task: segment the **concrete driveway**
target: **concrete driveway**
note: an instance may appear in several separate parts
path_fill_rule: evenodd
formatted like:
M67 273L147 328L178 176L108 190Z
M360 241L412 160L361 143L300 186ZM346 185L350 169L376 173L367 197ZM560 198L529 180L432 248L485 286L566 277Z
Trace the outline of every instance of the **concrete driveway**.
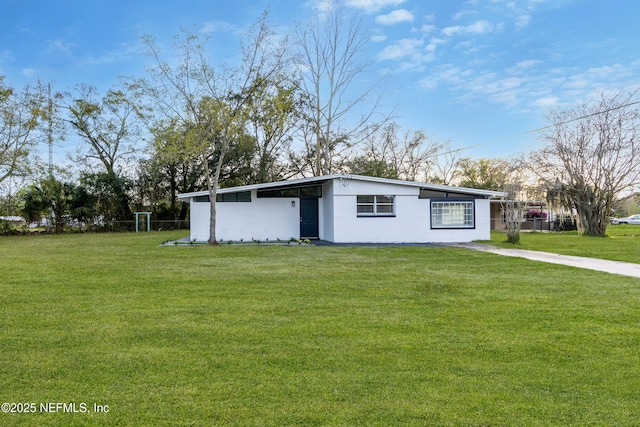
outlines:
M519 257L537 261L564 265L626 276L640 278L640 264L606 260L574 256L563 255L551 253L527 250L498 248L490 245L477 243L463 243L451 245L453 246L486 252L505 256Z

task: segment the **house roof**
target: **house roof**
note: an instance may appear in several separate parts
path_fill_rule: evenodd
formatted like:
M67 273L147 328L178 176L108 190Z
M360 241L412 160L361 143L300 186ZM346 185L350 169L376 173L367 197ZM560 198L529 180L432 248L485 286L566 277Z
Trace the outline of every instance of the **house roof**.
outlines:
M400 185L428 189L438 191L446 191L473 195L484 196L489 198L498 197L506 197L506 193L502 192L461 187L443 185L391 179L349 174L332 174L326 175L274 182L223 188L218 189L217 194L233 193L254 190L287 187L293 187L304 186L314 184L321 184L331 180L352 180L386 184ZM206 190L202 191L179 194L178 198L185 201L192 197L205 196L210 193Z

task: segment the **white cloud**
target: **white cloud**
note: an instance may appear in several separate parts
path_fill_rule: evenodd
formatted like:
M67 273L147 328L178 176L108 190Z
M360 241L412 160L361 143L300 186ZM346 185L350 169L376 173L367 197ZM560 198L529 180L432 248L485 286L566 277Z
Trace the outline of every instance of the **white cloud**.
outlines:
M475 54L486 46L478 45L474 41L470 40L465 40L455 44L454 48L462 51L462 53L468 56ZM469 61L470 65L478 66L484 64L486 61L486 57L472 57Z
M518 28L522 28L528 25L530 21L531 17L529 14L524 14L517 16L515 20L515 26Z
M321 14L324 13L329 12L333 10L335 6L332 0L312 0L307 4L310 9L312 9Z
M528 8L531 9L535 8L538 5L548 2L548 0L528 0L527 5Z
M396 7L403 3L406 0L347 0L345 4L349 7L363 10L368 13L374 13L386 7Z
M420 39L403 39L389 46L388 46L377 55L377 60L389 60L394 61L394 65L389 73L397 73L407 71L414 73L426 71L424 65L434 60L435 56L434 52L424 47L424 41Z
M429 33L435 31L437 27L434 25L428 24L424 24L420 29L421 32L425 33Z
M33 68L25 68L20 71L20 75L31 78L32 77L33 77L37 74L37 70Z
M69 52L75 48L79 44L72 42L66 42L59 40L49 40L46 42L47 46L47 51L50 52L65 53Z
M623 65L619 64L615 64L610 66L594 67L587 70L588 74L595 78L602 79L608 78L616 76L622 76L628 73L626 69Z
M392 60L401 58L410 57L416 55L417 51L424 43L422 40L416 39L403 39L393 44L388 46L384 49L378 54L378 59L383 60Z
M555 107L560 103L560 99L556 96L553 96L549 95L541 98L536 99L533 103L534 106L542 108L547 109Z
M219 32L232 31L236 28L232 24L222 21L204 21L200 30L201 33L208 34Z
M486 72L475 77L464 83L466 91L462 98L470 102L475 102L480 99L494 103L504 104L510 107L514 107L519 103L519 99L524 91L523 85L525 81L524 79L512 77L501 78L501 74L494 72Z
M414 15L410 12L404 9L397 9L386 15L381 15L376 17L375 20L378 23L384 25L391 25L396 24L402 22L412 22L414 19Z
M586 78L582 75L575 75L570 78L570 80L563 84L561 88L566 89L573 91L579 90L581 91L587 89L591 85L591 81Z
M426 47L426 51L430 52L434 52L438 46L445 43L445 39L432 38Z
M483 34L491 32L494 28L492 24L485 20L480 20L466 27L467 32L473 34Z
M97 65L120 63L127 61L132 57L139 54L140 48L138 44L128 44L122 43L115 48L109 51L104 52L98 56L90 56L84 59L84 63L88 64Z
M449 27L445 27L441 32L446 36L452 36L459 33L463 33L464 31L464 27L460 26L453 26Z
M494 26L489 22L485 20L479 20L467 26L455 26L447 27L442 30L442 34L446 36L451 36L459 34L486 34L491 32L494 30Z
M506 71L510 73L520 73L533 67L543 62L539 60L523 60L518 62L515 66L509 68L508 67Z
M4 50L0 51L0 62L7 62L12 59L13 59L13 54L11 50Z
M463 10L454 14L453 17L454 20L457 20L463 17L468 15L472 15L477 14L477 11L469 9L465 10Z
M387 38L387 36L383 35L375 35L370 38L370 40L373 42L381 42L386 40Z
M424 78L419 81L420 86L427 90L431 90L443 83L455 87L464 83L469 76L469 70L463 70L459 67L451 64L447 64L435 70L437 71L429 76Z

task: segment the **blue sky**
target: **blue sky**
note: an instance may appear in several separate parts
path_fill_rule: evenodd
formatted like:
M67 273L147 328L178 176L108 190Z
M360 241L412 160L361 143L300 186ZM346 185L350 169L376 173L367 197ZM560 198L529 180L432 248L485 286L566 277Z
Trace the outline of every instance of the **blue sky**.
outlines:
M597 91L639 87L640 81L640 1L631 0L340 0L345 10L362 13L371 28L371 38L364 58L370 66L371 79L386 75L385 104L398 106L396 121L406 129L423 129L429 136L441 141L450 140L453 147L477 147L463 151L466 157L505 157L534 149L538 144L533 136L525 133L545 125L545 112L552 108L565 108L592 97ZM240 34L268 7L273 22L283 34L327 5L321 0L238 0L231 2L216 0L151 1L147 0L4 0L0 20L0 72L12 86L20 86L39 77L44 82L53 81L59 91L80 83L94 84L104 91L117 83L119 76L143 76L148 59L141 54L140 35L152 34L165 44L183 28L212 34L217 57L232 56Z

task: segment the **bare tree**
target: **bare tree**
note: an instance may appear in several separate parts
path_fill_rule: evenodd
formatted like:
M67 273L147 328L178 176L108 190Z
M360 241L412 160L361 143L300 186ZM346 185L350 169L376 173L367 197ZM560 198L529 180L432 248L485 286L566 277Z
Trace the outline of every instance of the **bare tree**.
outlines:
M433 157L427 164L426 178L426 182L431 182L436 184L449 185L453 185L460 174L459 164L461 159L461 149L451 149L450 141L442 144L440 152Z
M266 13L251 27L242 50L242 58L239 65L231 68L215 67L207 54L208 37L186 33L178 39L177 56L170 61L163 58L159 46L153 37L147 36L142 40L147 52L155 64L150 70L151 80L140 80L132 84L151 100L159 120L178 120L188 131L185 148L199 157L199 162L203 166L210 200L210 211L209 244L216 245L216 196L219 185L219 179L227 151L237 136L245 132L248 114L248 106L253 96L261 91L281 70L285 69L286 40L277 38L269 26ZM216 159L213 169L209 166L209 159Z
M500 163L504 166L505 182L500 189L506 193L506 198L501 201L501 210L505 220L508 243L516 244L520 242L520 233L522 224L529 208L532 198L536 198L538 191L538 187L531 182L530 167L524 155L506 160L500 160Z
M507 242L510 243L516 244L520 242L520 232L522 223L528 207L528 202L525 195L523 197L522 186L518 183L513 183L506 186L507 197L500 202L501 210L505 220L507 235Z
M364 53L369 35L359 16L350 17L342 10L333 6L328 13L315 16L305 28L299 28L296 34L299 50L298 64L302 75L301 86L306 95L307 109L302 131L306 150L305 158L314 160L310 166L314 175L326 175L334 170L333 158L336 152L362 141L366 135L377 127L373 119L381 111L380 96L373 93L380 86L376 83L354 91L356 85L360 84L367 67L360 59ZM378 123L384 122L387 118L379 118Z
M584 103L566 111L551 111L547 117L551 125L540 133L540 137L546 144L542 149L532 155L532 161L541 178L547 183L549 200L576 212L579 234L604 236L614 202L620 194L640 184L640 111L637 99L638 90L630 92L623 91L613 94L601 93L598 100Z
M441 145L428 139L422 131L402 131L398 123L389 123L377 132L373 133L367 137L349 163L352 172L361 174L415 181L424 177L430 161L437 153L441 149Z

